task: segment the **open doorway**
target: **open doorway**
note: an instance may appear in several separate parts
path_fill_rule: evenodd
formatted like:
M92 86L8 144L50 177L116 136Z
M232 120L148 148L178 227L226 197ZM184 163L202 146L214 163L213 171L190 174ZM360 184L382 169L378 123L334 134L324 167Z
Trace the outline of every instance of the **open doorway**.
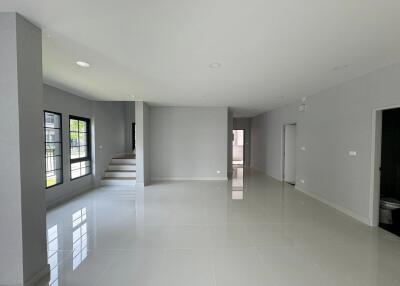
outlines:
M245 130L243 129L235 129L234 131L233 129L232 148L232 164L234 165L238 165L243 166L244 162L244 150L245 134Z
M132 123L132 128L131 126L132 130L132 151L135 152L136 146L136 127L135 123Z
M374 119L375 135L373 143L373 176L371 198L372 203L370 207L372 212L371 219L371 224L385 229L395 234L400 236L400 144L400 108L392 108L394 109L377 110L374 114Z
M296 166L295 168L296 162L296 124L284 124L283 137L283 181L293 185L295 185L296 177Z

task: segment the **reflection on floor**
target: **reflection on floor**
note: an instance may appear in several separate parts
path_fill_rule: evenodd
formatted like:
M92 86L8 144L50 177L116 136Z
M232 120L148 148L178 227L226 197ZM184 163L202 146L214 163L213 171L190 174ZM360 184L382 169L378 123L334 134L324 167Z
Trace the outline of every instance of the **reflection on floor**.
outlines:
M364 285L400 285L400 239L379 228L370 228L296 191L293 187L276 181L259 173L236 168L234 179L230 181L159 182L144 189L138 189L136 195L130 190L103 187L55 209L48 213L48 255L52 271L50 282L44 282L39 285L138 285L142 286L163 285L228 286L243 285Z
M234 166L233 168L232 185L232 200L243 200L244 198L244 171L243 167L238 167Z

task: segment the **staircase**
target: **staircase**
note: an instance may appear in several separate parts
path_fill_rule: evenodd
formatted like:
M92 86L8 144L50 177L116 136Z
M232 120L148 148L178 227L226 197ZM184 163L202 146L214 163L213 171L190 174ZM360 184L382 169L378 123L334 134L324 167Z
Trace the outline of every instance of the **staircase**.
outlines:
M113 158L110 163L106 171L102 180L101 179L101 184L107 186L134 186L136 183L136 158L132 155L126 155L128 156L117 157Z

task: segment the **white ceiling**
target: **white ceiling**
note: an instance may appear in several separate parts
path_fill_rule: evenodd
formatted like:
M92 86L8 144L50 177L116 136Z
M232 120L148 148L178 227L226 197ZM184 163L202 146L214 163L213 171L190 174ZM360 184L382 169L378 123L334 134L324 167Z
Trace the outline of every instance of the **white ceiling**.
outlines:
M344 81L400 60L400 0L185 0L0 0L0 11L16 11L43 29L43 58L45 82L83 96L100 100L128 100L131 93L137 99L160 105L210 106L229 106L233 108L237 116L250 116L288 103L304 96L310 95ZM74 64L78 60L88 61L92 66L88 69L81 68ZM222 63L220 69L213 69L208 66L214 62ZM350 66L335 71L334 66Z

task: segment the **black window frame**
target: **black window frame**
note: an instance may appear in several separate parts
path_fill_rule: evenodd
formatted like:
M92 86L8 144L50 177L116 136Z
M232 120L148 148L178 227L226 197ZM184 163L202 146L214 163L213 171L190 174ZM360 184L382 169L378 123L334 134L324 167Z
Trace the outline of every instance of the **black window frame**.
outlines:
M64 177L63 150L63 136L62 113L60 113L48 110L44 110L43 113L43 117L44 139L44 147L45 161L47 158L47 144L49 143L53 143L60 144L60 155L56 155L61 159L60 165L60 169L56 169L52 170L55 171L60 170L60 173L61 179L59 183L49 186L47 186L47 164L45 164L45 188L46 190L63 184L64 182ZM50 113L59 116L60 120L59 119L60 127L61 128L50 128L53 129L58 129L60 134L60 142L47 142L46 129L50 127L46 127L46 113Z
M70 114L68 123L69 127L69 133L68 133L70 157L70 180L73 181L87 176L92 175L93 168L92 164L91 147L91 122L90 118L81 117L79 116L71 115ZM82 121L86 122L86 132L87 136L86 141L86 149L87 147L86 157L72 159L72 153L71 136L71 132L77 132L75 131L71 131L71 120L75 120ZM90 165L90 172L84 175L74 178L72 178L72 167L71 169L72 164L77 163L83 162L85 161L89 161ZM78 129L78 134L83 132L79 132L79 126Z

